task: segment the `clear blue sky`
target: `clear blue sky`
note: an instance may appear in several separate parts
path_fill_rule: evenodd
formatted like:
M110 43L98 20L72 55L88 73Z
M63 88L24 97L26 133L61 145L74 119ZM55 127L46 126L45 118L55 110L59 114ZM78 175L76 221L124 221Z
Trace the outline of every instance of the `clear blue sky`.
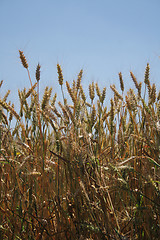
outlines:
M148 61L151 67L151 83L156 83L159 90L160 66L160 0L72 0L14 0L0 0L0 80L4 79L4 85L1 91L1 95L5 94L5 89L10 89L12 98L17 99L17 89L29 88L29 81L27 73L20 63L18 51L19 49L23 51L27 58L32 78L32 82L35 82L35 71L38 61L42 67L40 87L42 92L46 85L52 86L57 93L60 89L57 80L57 72L56 65L58 61L62 67L64 76L64 80L71 82L77 75L82 67L84 71L84 74L82 83L84 88L88 88L88 84L93 81L98 82L101 88L105 86L108 87L108 94L112 92L109 88L110 84L115 84L119 88L118 72L122 72L126 88L134 86L130 78L129 72L131 69L139 81L143 81L144 71Z

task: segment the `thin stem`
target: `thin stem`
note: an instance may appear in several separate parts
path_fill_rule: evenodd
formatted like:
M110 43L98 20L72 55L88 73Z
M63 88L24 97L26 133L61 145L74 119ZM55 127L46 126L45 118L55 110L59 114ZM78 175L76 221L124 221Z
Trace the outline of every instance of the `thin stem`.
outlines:
M65 103L65 101L63 89L62 85L61 84L61 88L63 99L64 105Z
M30 82L32 88L32 83L29 71L28 67L27 70Z

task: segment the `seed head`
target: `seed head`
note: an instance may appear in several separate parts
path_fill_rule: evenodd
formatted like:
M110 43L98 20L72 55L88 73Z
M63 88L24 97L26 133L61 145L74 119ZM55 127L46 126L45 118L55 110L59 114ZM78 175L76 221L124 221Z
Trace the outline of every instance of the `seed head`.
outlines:
M37 82L40 80L40 71L41 65L40 67L39 62L36 69L36 75L35 73Z
M80 90L81 96L84 102L86 102L86 97L84 92L82 86L80 86Z
M139 85L136 78L132 72L130 70L130 74L132 79L134 83L136 88L139 89Z
M156 86L154 83L153 86L152 86L149 98L150 98L150 103L154 103L156 100Z
M118 98L119 100L120 98L123 102L123 98L121 94L116 90L115 85L110 85L110 87L114 93Z
M100 99L101 96L101 93L98 85L96 82L95 86L97 95Z
M93 84L89 84L89 95L91 100L93 101L95 96L95 89L94 82L91 83Z
M1 80L0 84L0 88L2 86L3 82L3 80Z
M149 73L150 69L149 63L148 62L146 68L145 72L144 83L148 85L150 85L149 77Z
M63 76L61 67L58 63L57 65L57 69L58 75L59 86L60 84L62 87L63 83Z
M160 90L157 97L157 101L159 101L160 99Z
M106 87L104 87L102 92L101 99L101 100L102 105L104 101L106 96Z
M28 69L28 64L23 52L24 51L21 51L19 50L20 57L22 64L24 68Z
M124 89L124 84L122 76L122 74L123 73L119 72L119 77L121 90L123 93Z
M81 69L78 75L77 84L78 85L76 86L78 91L80 88L81 81L83 72L83 70Z

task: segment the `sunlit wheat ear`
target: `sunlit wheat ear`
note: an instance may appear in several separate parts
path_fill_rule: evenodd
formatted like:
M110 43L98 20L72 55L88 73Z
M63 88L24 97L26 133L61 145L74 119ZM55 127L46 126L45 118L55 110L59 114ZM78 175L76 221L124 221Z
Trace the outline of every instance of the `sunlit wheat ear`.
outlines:
M20 58L21 62L23 66L23 67L27 69L29 80L32 88L32 83L29 71L28 66L28 64L23 52L24 51L20 51L19 49Z
M3 83L3 80L1 80L0 85L0 89Z
M110 111L104 113L102 118L103 122L105 122L110 114Z
M99 99L97 101L97 110L99 117L101 115L102 111L101 103Z
M25 98L24 99L24 105L25 107L23 109L25 114L25 118L28 119L30 119L31 115L30 107L29 106Z
M150 68L149 63L147 63L146 70L145 69L144 83L147 85L148 91L149 96L151 92L151 87L149 78Z
M122 76L122 74L123 73L119 72L119 77L120 83L121 91L124 92L124 84Z
M26 90L24 87L23 91L20 91L18 88L18 93L20 102L23 107L24 104L26 92Z
M95 124L96 120L96 109L94 104L93 104L91 116L91 126L93 126Z
M138 96L141 97L141 92L142 86L142 82L140 82L138 86Z
M36 73L35 74L37 82L41 81L40 80L40 69L41 67L39 63L38 64L36 69Z
M61 112L60 114L55 106L50 108L52 109L52 110L56 115L57 117L61 118Z
M126 96L126 103L128 110L132 111L136 113L137 111L137 100L135 95L133 91L133 89L130 89L129 93L128 91L128 96Z
M133 81L137 90L139 89L139 85L136 78L132 72L130 70L130 74Z
M23 51L20 51L19 49L20 59L22 64L24 68L28 69L28 64L25 56L24 55Z
M80 88L80 93L83 101L86 102L86 97L83 89L81 85Z
M133 111L135 112L137 109L137 99L133 89L130 89L129 92L129 97L132 110Z
M132 110L132 106L130 100L128 96L125 97L126 99L127 108L130 110Z
M147 63L146 70L145 70L144 83L148 85L149 83L150 85L149 78L149 74L150 68L149 63Z
M157 97L157 101L159 101L160 99L160 90Z
M66 86L69 94L74 104L76 101L76 100L72 90L68 82L66 80Z
M7 125L8 125L8 122L6 114L3 112L1 112L1 119L3 122L4 123ZM2 123L2 122L1 121L1 123ZM2 136L1 135L1 137L2 137Z
M94 82L91 83L93 84L89 84L89 95L92 102L93 102L95 95L95 89Z
M103 105L106 95L106 87L104 87L102 92L101 99L100 100Z
M37 81L28 91L25 96L25 98L28 98L31 94L37 85Z
M47 105L45 109L45 112L47 116L57 124L57 118L53 113L53 108L51 106Z
M82 102L80 99L76 105L75 110L75 117L77 121L79 121L80 113L81 115L82 106Z
M117 107L120 99L119 100L119 96L118 98L116 94L114 94L114 103L115 107Z
M149 98L149 102L151 103L154 103L156 100L156 86L157 85L153 84L151 90Z
M6 101L10 93L10 91L9 89L3 98L3 101Z
M0 105L4 108L9 111L14 115L17 120L20 120L20 117L17 113L12 107L2 100L0 98Z
M100 100L101 96L101 92L97 83L95 85L97 95L99 98Z
M118 94L120 93L116 90L115 85L110 85L110 87L114 93L119 99L123 101L123 98L121 94Z
M54 96L51 101L51 106L53 107L55 104L57 97L57 93L55 93Z
M76 93L76 81L74 79L72 82L72 92L75 93Z
M62 87L63 83L63 76L61 67L58 63L57 65L57 69L58 75L59 86L60 84Z
M18 88L18 94L20 102L22 102L22 97L21 92Z
M42 108L42 110L44 110L46 106L49 102L51 96L52 90L52 88L48 89L48 87L46 87L45 90L43 97L41 106Z
M81 69L78 75L76 87L77 88L77 92L80 88L81 83L83 72L83 70Z

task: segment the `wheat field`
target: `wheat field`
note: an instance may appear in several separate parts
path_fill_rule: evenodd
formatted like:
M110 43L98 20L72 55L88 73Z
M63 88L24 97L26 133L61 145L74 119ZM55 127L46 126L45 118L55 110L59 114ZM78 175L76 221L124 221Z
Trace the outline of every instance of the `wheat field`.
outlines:
M80 70L76 80L71 83L64 81L61 65L57 64L58 81L63 101L57 101L57 93L53 93L52 88L46 86L42 99L40 99L39 87L41 67L38 63L35 73L35 82L31 79L27 61L23 52L19 51L20 61L27 72L30 84L30 89L18 90L20 109L16 111L13 103L7 100L10 91L0 98L0 235L0 239L11 239L15 240L30 239L68 240L83 239L118 239L123 240L132 239L159 239L160 233L160 94L155 85L150 83L150 65L146 66L143 82L138 82L134 74L130 71L130 80L135 84L135 89L128 89L125 95L124 90L124 83L122 73L118 75L120 87L119 92L114 84L110 86L114 96L111 100L106 99L106 88L100 89L97 83L92 82L88 87L88 94L84 90L81 82L84 70ZM1 81L0 86L2 88L3 81ZM15 124L11 127L13 120ZM67 96L63 93L67 92Z

